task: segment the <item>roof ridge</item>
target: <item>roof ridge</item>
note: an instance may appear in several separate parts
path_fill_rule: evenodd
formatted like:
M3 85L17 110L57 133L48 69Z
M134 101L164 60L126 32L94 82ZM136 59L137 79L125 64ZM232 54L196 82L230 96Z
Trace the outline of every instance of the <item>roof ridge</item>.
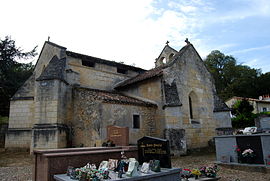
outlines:
M157 106L157 105L151 102L132 97L124 94L120 92L97 89L86 87L76 86L78 87L73 87L79 89L84 89L90 91L96 92L97 94L97 98L102 100L105 101L109 101L123 103L129 103L141 105L146 104L144 105L153 106ZM98 93L105 93L105 95L100 94L99 96ZM110 94L115 94L113 95L108 95Z
M71 51L67 50L66 52L68 56L77 56L74 58L83 57L92 58L97 60L103 62L103 63L108 62L115 64L119 66L130 67L128 68L136 69L140 71L146 71L146 70L139 67L134 67L136 66L129 65L122 63L117 62L112 60L103 59L103 58L96 57L89 55L84 54Z
M147 79L161 75L163 73L163 69L164 69L168 66L166 65L161 65L163 66L156 67L152 69L146 71L142 73L128 79L124 80L121 82L117 83L115 87L116 89L119 88L124 87L128 85L142 81Z
M55 46L62 49L68 49L66 47L59 45L55 43L49 41L45 41L45 43L47 43L53 46Z

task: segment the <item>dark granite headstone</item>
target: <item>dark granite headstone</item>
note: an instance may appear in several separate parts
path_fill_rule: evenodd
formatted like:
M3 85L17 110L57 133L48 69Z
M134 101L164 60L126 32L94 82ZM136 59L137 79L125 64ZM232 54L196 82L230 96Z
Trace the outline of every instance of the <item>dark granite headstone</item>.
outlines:
M144 162L148 162L151 160L160 160L160 166L164 168L171 168L171 164L170 151L169 141L168 140L152 137L146 136L138 140L138 160L141 166L143 163Z
M242 152L247 149L251 149L253 150L255 155L256 155L254 161L255 164L263 164L264 162L263 155L262 144L260 136L238 136L240 137L236 137L236 141L237 145L241 150L241 152Z

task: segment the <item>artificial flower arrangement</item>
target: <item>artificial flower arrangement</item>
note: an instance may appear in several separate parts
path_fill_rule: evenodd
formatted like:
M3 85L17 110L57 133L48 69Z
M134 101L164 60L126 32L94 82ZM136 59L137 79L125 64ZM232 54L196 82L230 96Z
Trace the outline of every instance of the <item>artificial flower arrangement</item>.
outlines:
M247 149L243 151L242 154L242 161L243 163L247 163L251 164L254 163L254 159L256 156L253 150L251 149Z
M201 174L200 170L198 169L193 169L191 172L191 174L195 176L195 179L197 179Z
M242 154L243 157L255 157L254 151L251 149L247 149L243 151Z
M195 177L195 179L199 177L216 177L219 170L217 166L218 165L213 165L209 166L204 166L199 169L191 169L193 170L187 169L183 169L181 172L181 178L186 179L193 177Z
M237 153L238 158L238 162L241 163L253 163L254 161L254 159L256 156L253 150L249 148L244 150L243 152L238 146L235 146L236 150L235 148L235 152Z
M94 164L89 164L89 162L86 166L79 168L69 168L68 171L67 175L70 176L71 179L75 179L81 181L99 181L104 179L108 179L109 177L109 171L107 170L98 170Z
M216 177L217 175L218 170L219 172L219 167L218 169L217 165L211 165L209 166L205 166L200 168L200 172L203 173L201 174L207 177Z

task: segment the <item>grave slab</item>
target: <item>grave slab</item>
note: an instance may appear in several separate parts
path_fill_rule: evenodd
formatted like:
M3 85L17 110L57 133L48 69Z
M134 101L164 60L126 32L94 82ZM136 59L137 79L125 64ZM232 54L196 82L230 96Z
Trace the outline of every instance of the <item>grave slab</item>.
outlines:
M128 177L128 179L123 173L123 178L117 178L117 174L115 173L110 173L110 177L111 177L110 181L120 180L123 181L137 181L141 180L153 181L180 181L180 173L181 169L179 168L173 168L169 169L163 168L162 167L161 172L152 172L148 174L146 174L139 172L139 176L132 177ZM65 174L60 174L58 175L54 175L54 179L57 181L76 181L71 179Z

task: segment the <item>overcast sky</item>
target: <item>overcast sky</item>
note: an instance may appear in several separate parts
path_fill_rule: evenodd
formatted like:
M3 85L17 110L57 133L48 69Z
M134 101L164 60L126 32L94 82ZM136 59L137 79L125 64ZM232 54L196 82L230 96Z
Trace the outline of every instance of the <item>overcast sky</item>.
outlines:
M129 65L134 63L137 66L146 69L154 68L154 61L157 57L165 45L166 41L170 41L170 46L178 50L185 44L184 40L188 37L203 59L213 50L219 50L226 54L235 56L238 62L256 68L260 68L264 72L270 71L270 0L170 0L73 0L0 0L0 8L1 6L0 15L1 19L0 28L0 38L3 39L6 35L10 35L12 39L16 40L16 44L27 51L38 45L38 51L39 53L44 43L50 35L50 41L60 45L65 46L68 50L110 60L121 61Z

